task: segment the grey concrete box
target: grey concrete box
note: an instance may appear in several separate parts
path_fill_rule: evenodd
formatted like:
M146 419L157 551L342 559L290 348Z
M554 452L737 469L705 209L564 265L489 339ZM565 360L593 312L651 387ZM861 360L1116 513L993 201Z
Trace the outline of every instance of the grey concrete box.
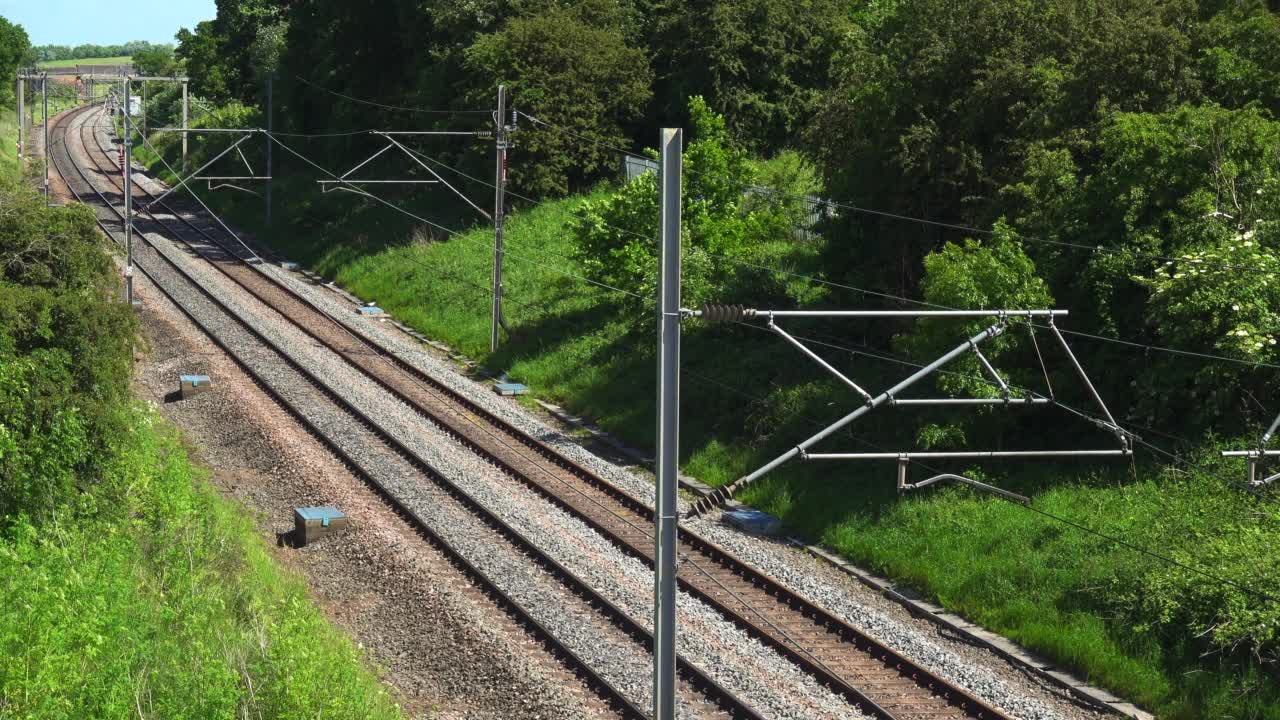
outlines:
M349 521L346 515L336 508L331 506L320 507L302 507L294 509L295 531L295 538L299 546L304 546L322 537L338 533L346 529Z
M211 382L209 377L205 375L180 375L180 395L183 400L205 392L212 388Z

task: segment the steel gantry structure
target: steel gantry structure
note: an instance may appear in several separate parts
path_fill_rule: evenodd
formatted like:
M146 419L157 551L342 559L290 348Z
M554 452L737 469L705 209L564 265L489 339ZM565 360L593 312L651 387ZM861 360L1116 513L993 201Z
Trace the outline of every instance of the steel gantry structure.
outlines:
M767 328L855 392L863 401L860 406L756 470L700 499L689 513L695 516L714 509L733 497L739 491L788 461L844 461L893 460L898 462L898 491L908 492L948 479L1023 502L1029 502L1026 498L959 475L944 473L914 484L907 482L907 465L914 460L1099 457L1131 457L1130 435L1117 423L1053 320L1067 315L1069 311L1054 309L944 310L760 310L731 305L709 305L700 310L682 310L682 315L714 322L748 322L764 318ZM980 348L983 343L1006 333L1012 319L1023 318L1033 333L1032 319L1043 319L1104 419L1093 422L1115 436L1119 447L1112 449L920 452L812 453L811 447L880 407L945 406L991 406L1003 409L1054 404L1056 400L1030 391L1018 397ZM994 319L993 324L964 341L880 394L872 395L777 324L783 318L825 318L912 319L925 318ZM999 392L999 398L902 398L900 394L966 353L972 353Z

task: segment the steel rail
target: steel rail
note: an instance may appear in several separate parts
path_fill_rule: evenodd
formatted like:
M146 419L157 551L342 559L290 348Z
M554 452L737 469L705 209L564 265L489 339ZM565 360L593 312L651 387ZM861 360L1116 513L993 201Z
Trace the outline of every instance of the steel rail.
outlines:
M490 413L397 356L364 333L337 320L307 300L184 218L182 220L299 303L341 328L342 333L357 337L362 347L388 362L466 412L428 408L402 386L369 368L368 357L360 358L320 336L317 324L304 321L296 313L280 311L282 315L472 449L584 521L633 556L651 564L652 525L635 534L634 527L610 527L601 521L602 516L624 517L630 514L643 523L652 523L652 512L645 504ZM848 624L684 527L681 551L686 564L709 578L707 582L693 583L682 577L681 587L719 610L726 617L782 653L811 674L839 689L852 703L882 718L911 717L910 711L897 714L878 705L873 693L865 693L821 658L813 642L800 642L781 628L801 617L810 628L804 632L835 633L846 645L913 680L923 690L935 689L940 699L974 717L1005 718L1002 713ZM560 477L547 484L532 475L554 475L556 469L566 472L603 493L608 499L588 499ZM523 468L506 453L515 445L522 445L553 465L549 468L538 462ZM742 600L747 593L759 604L768 603L788 608L780 620ZM472 432L447 418L448 413L475 424L477 416L493 428ZM712 570L750 581L751 592L738 587L731 590ZM691 558L699 557L719 567L708 569ZM627 514L620 515L607 504L622 505ZM269 306L273 304L246 286L248 290ZM244 282L218 267L244 287ZM497 439L498 447L482 435Z
M455 566L480 583L481 587L547 647L569 659L572 669L585 675L589 683L613 707L626 717L647 718L646 714L559 640L445 538L433 531L428 523L401 501L368 470L289 401L238 352L227 344L192 311L181 302L140 263L137 268L168 300L221 349L249 376L251 380L374 490L395 513L404 519L430 544L440 549ZM217 298L158 250L157 254L207 298L280 357L293 369L311 381L314 386L352 416L356 422L370 428L376 427L369 418L332 393L311 373L278 349L251 326L241 321ZM123 216L101 191L97 189L70 155L70 150L63 149L68 162L80 175L82 181L123 225ZM52 165L77 200L83 203L84 199L54 158ZM97 226L115 243L121 242L101 218L96 217ZM149 245L151 241L139 233Z
M429 478L443 487L472 512L479 516L575 592L585 598L612 622L647 648L652 646L652 634L641 624L544 552L443 474L435 470L428 462L388 433L374 420L350 405L325 381L302 368L289 359L291 364L359 418L412 463L420 465ZM681 677L707 696L712 702L729 710L736 717L757 719L761 717L755 710L692 663L679 656L677 661ZM222 264L213 261L148 208L145 213L179 242L183 243L199 256L292 323L305 331L305 326L263 299L240 279L228 273ZM162 204L172 216L216 244L239 264L255 270L261 278L270 279L257 265L239 257L237 251L214 240L209 233L166 205ZM111 162L111 155L101 143L101 138L95 135L101 155ZM135 193L151 196L144 187L134 184ZM271 342L254 331L265 344ZM179 269L192 283L197 282ZM106 175L114 180L114 174L108 171ZM101 167L96 158L90 157L93 161Z
M379 435L391 450L408 461L463 505L572 591L594 606L621 630L641 643L652 643L652 635L622 610L552 558L433 467L428 461L390 435L372 418L348 402L325 381L303 366L238 316L219 299L163 253L144 232L137 233L179 275L303 377L358 424ZM647 714L593 669L591 665L566 646L442 536L432 530L426 522L311 421L280 394L232 348L228 346L147 271L139 266L145 276L249 375L264 390L320 440L432 544L444 551L464 572L480 581L482 586L549 647L571 661L565 664L583 675L604 700L626 717L645 718ZM696 667L681 660L681 677L737 717L759 718L759 714ZM68 162L80 173L83 181L120 221L124 217L92 183L67 151ZM105 169L86 147L86 153L103 174L112 179L116 173ZM77 198L82 198L55 160L54 166ZM99 217L98 226L114 240L115 236ZM148 211L157 225L164 224Z

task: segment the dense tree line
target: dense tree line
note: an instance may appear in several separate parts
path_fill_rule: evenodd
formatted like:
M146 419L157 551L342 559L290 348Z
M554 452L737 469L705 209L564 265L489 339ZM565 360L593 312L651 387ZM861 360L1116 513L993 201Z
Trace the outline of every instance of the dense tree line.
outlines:
M148 51L173 51L173 45L169 43L153 43L141 40L137 40L115 45L82 44L76 46L56 45L52 44L32 47L32 59L36 62L124 56L131 56Z
M470 3L394 0L355 4L336 2L291 3L284 0L220 0L217 18L179 35L178 57L185 60L197 93L219 101L259 102L264 72L278 71L282 116L304 131L375 125L457 126L460 117L422 115L353 104L314 86L390 105L445 109L491 109L497 84L507 83L516 109L570 131L558 134L538 125L523 128L522 151L530 161L511 170L526 191L538 194L564 193L615 169L617 156L604 145L651 144L658 124L686 124L688 97L701 94L724 117L733 136L748 147L766 152L795 143L828 86L829 63L849 27L838 0L779 3L768 0L723 0L695 3L666 0L482 0Z
M1265 267L1280 246L1272 219L1280 206L1280 17L1275 0L1056 0L1041 3L950 0L879 2L736 0L477 0L473 2L382 0L367 3L218 0L218 18L179 34L178 52L199 94L221 102L260 103L265 73L276 73L277 122L300 132L330 132L375 127L485 127L489 115L408 112L401 108L476 112L492 107L496 84L508 84L523 124L511 179L523 193L545 197L580 189L615 171L620 147L648 147L660 125L691 126L689 98L702 97L707 110L723 118L726 142L760 157L797 149L818 168L830 198L848 205L977 229L976 233L845 210L825 226L824 279L885 294L967 306L1048 301L1072 308L1074 328L1150 344L1222 353L1246 362L1280 362L1280 313L1274 312L1270 271L1230 272L1229 283L1185 265ZM1182 358L1098 344L1089 352L1117 370L1104 379L1106 395L1146 424L1198 434L1212 421L1222 430L1259 420L1255 398L1280 387L1257 365L1192 365ZM927 325L910 338L897 326L868 341L902 349L932 347ZM355 136L318 145L336 165L368 148ZM850 291L827 299L842 304L894 301ZM1000 267L960 282L947 268L985 268ZM463 163L486 155L465 149L446 159ZM997 422L976 431L1004 432Z

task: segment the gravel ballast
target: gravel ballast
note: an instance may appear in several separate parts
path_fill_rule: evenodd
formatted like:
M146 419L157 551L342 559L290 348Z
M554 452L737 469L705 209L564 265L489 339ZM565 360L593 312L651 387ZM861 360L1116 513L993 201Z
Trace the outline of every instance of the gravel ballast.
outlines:
M255 302L216 270L176 249L165 252L222 297L228 298L237 314L273 339L285 337L286 352L324 378L352 402L386 426L387 430L477 497L484 506L531 537L544 550L647 625L651 596L651 573L639 561L625 557L594 532L464 449L340 359ZM1086 717L1091 715L992 655L942 636L935 627L910 617L904 610L790 547L733 531L708 518L689 526L782 582L787 586L988 701L1028 718ZM772 651L756 643L694 598L680 597L681 626L691 629L680 651L771 717L847 716L848 706ZM489 388L460 375L454 363L446 362L388 324L355 315L353 306L328 290L310 284L293 273L264 265L263 269L320 306L344 324L372 337L403 359L636 496L652 503L652 479L600 459L565 435L537 419L514 402L496 397ZM327 432L346 432L336 419ZM647 681L627 692L647 693ZM404 492L424 492L416 482ZM531 599L552 597L531 591Z
M688 526L781 582L789 588L981 698L1024 718L1100 718L1101 712L1082 706L1060 689L1028 676L1025 670L989 652L940 633L935 625L913 617L900 606L788 544L745 534L720 524L716 518L699 518ZM355 331L362 333L399 357L516 427L556 448L560 452L650 505L655 494L651 475L610 463L587 450L572 437L540 420L517 402L494 395L490 387L463 375L455 362L442 357L388 323L355 315L352 303L327 288L310 283L296 273L264 265L264 269ZM682 515L689 507L682 498L680 508Z
M226 302L232 314L278 344L291 358L304 365L449 479L464 485L486 508L516 526L542 550L583 577L639 619L647 618L651 601L651 575L641 562L625 556L602 538L533 493L522 488L416 414L274 313L256 303L217 271L162 241L163 254ZM139 265L149 270L222 341L239 350L274 390L289 400L317 428L420 514L429 525L478 555L470 560L488 571L509 592L574 650L599 662L592 665L642 706L648 701L648 652L632 643L629 650L592 631L587 615L574 616L574 604L558 584L530 570L529 562L494 550L491 532L476 526L478 521L430 483L424 483L406 462L378 449L380 440L337 410L275 354L260 347L243 328L159 260L154 251L137 242L134 254ZM680 608L686 631L681 648L686 657L771 717L850 717L844 700L823 688L775 653L757 643L695 599L681 597Z

